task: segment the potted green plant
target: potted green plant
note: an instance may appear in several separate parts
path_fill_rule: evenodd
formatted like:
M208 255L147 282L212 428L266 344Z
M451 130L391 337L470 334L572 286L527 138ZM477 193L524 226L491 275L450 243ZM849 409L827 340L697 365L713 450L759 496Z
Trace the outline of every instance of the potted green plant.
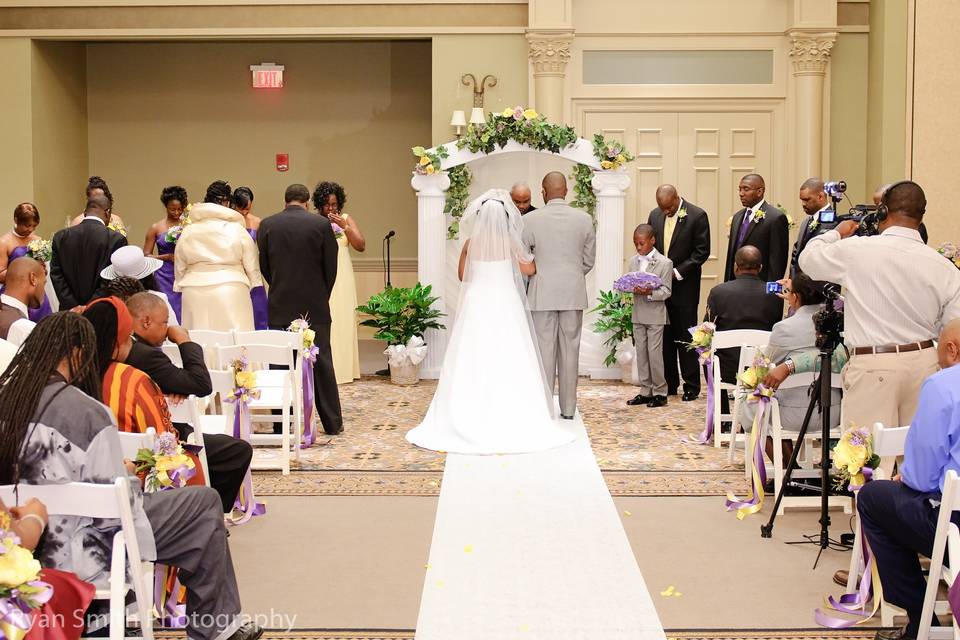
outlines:
M426 354L427 347L423 337L426 329L443 329L444 325L437 320L445 314L432 306L439 298L431 295L432 285L423 286L418 282L413 288L389 287L369 299L366 304L357 307L357 311L370 317L359 324L377 329L373 338L387 342L386 354L390 363L391 379L395 384L410 385L419 382L419 366Z
M633 379L633 357L618 358L618 355L632 347L633 333L632 313L633 307L632 294L612 290L599 292L597 306L590 311L599 315L593 327L595 333L608 336L603 344L608 347L609 351L604 360L605 366L612 366L620 360L621 370L621 379L629 384Z

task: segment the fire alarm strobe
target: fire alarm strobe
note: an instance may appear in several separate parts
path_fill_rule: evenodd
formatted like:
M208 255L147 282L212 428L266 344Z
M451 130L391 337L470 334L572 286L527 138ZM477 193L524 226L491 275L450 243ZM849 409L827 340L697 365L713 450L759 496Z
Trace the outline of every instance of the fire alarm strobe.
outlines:
M276 156L276 169L279 171L284 172L289 169L289 158L287 153L277 153Z
M249 66L252 74L252 87L258 89L277 89L283 87L283 72L285 68L283 65L278 65L272 62L268 62Z

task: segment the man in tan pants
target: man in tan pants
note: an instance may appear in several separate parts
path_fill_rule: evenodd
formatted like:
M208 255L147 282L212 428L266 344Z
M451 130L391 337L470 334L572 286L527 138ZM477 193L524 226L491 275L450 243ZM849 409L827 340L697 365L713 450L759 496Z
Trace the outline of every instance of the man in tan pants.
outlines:
M800 268L812 278L841 284L844 295L844 339L852 357L843 372L843 419L845 425L870 426L877 421L888 426L909 425L916 410L921 385L938 367L934 341L943 326L960 316L960 271L951 262L923 243L918 232L926 206L925 196L920 186L910 181L894 183L887 189L878 208L880 235L872 237L853 236L858 224L852 221L843 222L835 229L811 239L799 257Z

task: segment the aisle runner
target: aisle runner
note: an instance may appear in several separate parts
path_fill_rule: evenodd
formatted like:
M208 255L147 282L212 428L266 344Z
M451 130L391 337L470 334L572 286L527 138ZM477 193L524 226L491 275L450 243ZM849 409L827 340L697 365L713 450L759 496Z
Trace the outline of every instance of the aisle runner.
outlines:
M417 640L509 640L619 639L664 640L664 633L612 500L601 476L579 415L571 426L580 434L576 442L558 449L536 454L501 456L468 456L451 454L447 457L416 632Z

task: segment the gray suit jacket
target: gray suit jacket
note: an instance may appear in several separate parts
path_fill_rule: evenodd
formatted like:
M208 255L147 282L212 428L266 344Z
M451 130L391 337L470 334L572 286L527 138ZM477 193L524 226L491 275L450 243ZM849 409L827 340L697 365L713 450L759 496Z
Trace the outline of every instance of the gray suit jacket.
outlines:
M648 265L646 272L657 275L664 284L649 296L634 295L632 318L633 323L645 325L668 325L666 306L664 301L671 296L671 289L673 266L673 262L654 249L647 256ZM642 265L641 256L635 255L629 262L629 272L641 271Z
M596 239L592 220L587 213L569 206L560 199L550 200L544 207L523 216L523 240L530 252L534 254L537 270L536 274L530 278L528 294L531 311L582 310L588 307L585 275L593 268L596 249Z

